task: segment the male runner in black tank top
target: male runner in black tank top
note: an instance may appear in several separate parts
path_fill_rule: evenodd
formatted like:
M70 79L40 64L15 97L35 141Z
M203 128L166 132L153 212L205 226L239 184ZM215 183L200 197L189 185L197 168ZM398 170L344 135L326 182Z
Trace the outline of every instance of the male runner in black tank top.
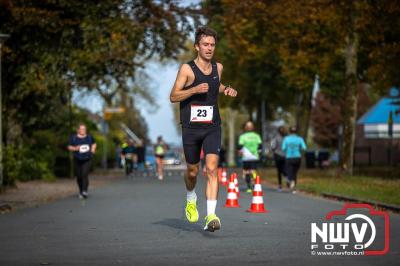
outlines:
M189 222L197 222L199 217L196 205L197 197L195 191L196 180L199 170L200 153L202 146L206 159L207 179L206 187L207 209L206 224L204 230L212 231L220 229L221 225L220 220L215 214L218 192L218 182L217 171L220 147L221 147L221 121L218 106L218 97L219 93L223 93L227 96L235 97L238 93L233 88L224 85L220 82L223 68L222 64L213 61L216 39L216 32L206 27L202 27L197 29L195 37L195 48L198 53L197 58L190 62L181 66L174 85L171 92L170 99L173 103L180 102L180 115L182 127L182 135L183 145L187 166L187 171L185 177L185 181L187 192L186 216Z

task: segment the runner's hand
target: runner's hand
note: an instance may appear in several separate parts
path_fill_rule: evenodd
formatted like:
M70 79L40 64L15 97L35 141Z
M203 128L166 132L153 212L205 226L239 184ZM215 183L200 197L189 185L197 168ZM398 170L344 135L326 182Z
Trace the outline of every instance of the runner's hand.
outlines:
M234 89L230 87L228 87L224 90L224 94L227 96L236 97L237 95L237 91Z
M195 88L195 93L198 94L207 93L209 89L209 87L208 83L202 83L198 85Z

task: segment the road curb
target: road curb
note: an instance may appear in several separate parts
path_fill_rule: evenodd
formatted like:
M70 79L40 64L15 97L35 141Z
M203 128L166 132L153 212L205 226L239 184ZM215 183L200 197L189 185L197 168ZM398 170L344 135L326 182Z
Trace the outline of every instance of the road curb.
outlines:
M400 206L388 204L383 203L374 201L364 200L352 197L330 193L321 193L320 195L324 197L325 198L333 199L341 201L355 202L360 203L366 203L376 207L379 208L391 211L398 213L400 213Z

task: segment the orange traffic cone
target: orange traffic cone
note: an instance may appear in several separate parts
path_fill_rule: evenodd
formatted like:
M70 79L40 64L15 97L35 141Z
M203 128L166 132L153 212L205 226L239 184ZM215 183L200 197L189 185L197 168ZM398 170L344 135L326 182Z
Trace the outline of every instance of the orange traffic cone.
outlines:
M223 168L222 171L221 175L222 175L221 181L223 185L227 186L228 185L227 178L227 173L226 168Z
M232 208L236 208L240 207L238 203L238 200L237 195L235 189L234 178L234 174L231 174L230 179L228 190L226 204L225 203L224 207Z
M238 183L237 175L238 174L234 173L234 177L235 191L237 195L238 199L240 197L240 193Z
M247 210L247 212L258 213L264 213L268 211L266 209L265 211L263 200L263 194L259 176L256 177L256 182L254 186L252 202L250 209Z

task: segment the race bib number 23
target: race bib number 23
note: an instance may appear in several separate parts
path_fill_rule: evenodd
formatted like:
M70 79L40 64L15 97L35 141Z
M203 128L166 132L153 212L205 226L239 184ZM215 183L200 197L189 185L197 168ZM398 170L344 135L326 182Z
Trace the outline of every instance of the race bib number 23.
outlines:
M207 106L195 105L191 105L191 113L190 122L205 123L212 123L213 115L213 106Z

